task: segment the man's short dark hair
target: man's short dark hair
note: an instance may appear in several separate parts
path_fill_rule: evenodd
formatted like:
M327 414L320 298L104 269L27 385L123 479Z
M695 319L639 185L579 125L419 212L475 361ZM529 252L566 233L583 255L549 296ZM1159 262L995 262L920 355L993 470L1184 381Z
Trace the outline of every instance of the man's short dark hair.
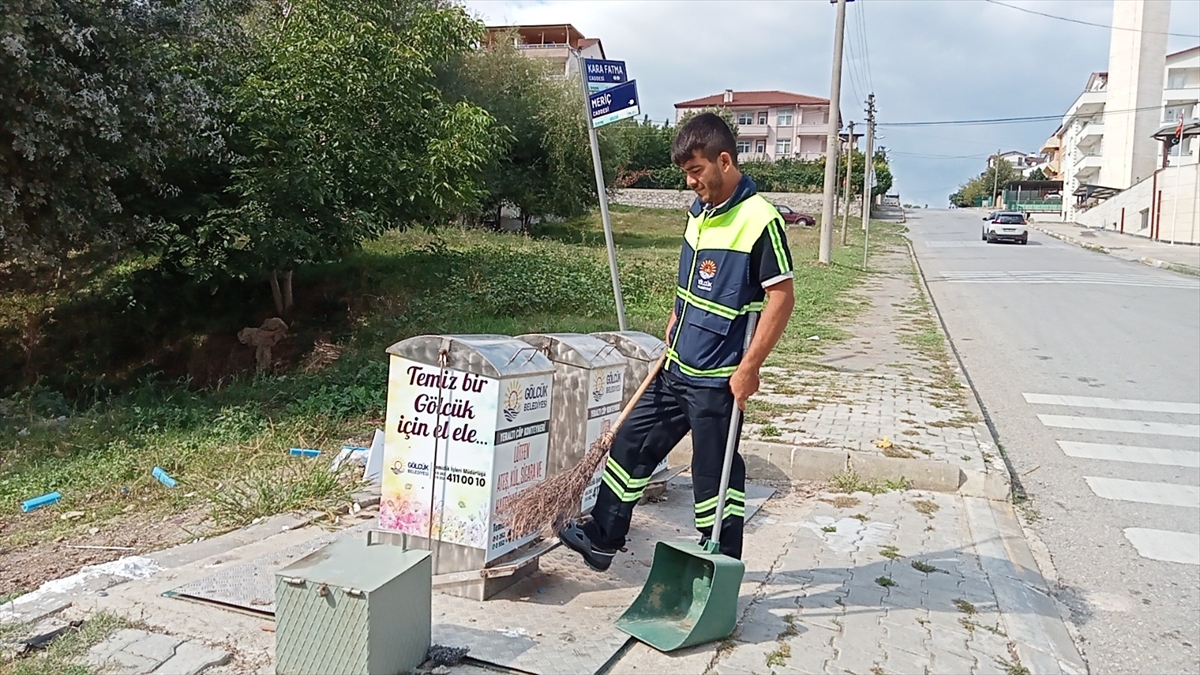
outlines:
M703 157L714 163L722 152L728 152L735 166L737 162L736 140L728 124L719 116L709 111L695 116L681 126L673 141L671 149L672 161L680 167L694 156L694 152L699 151Z

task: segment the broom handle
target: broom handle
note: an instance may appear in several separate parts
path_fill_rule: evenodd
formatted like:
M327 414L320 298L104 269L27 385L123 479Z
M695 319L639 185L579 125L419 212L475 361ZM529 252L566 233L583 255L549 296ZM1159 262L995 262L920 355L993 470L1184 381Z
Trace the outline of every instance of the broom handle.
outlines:
M614 435L624 422L659 372L666 358L666 348L663 353L651 367L646 376L632 397L627 403L614 423L610 430Z
M712 543L713 550L719 552L720 537L723 524L727 490L730 481L732 464L737 444L742 413L734 399L725 450L712 535L710 539ZM757 315L751 312L748 316L743 352L748 351L757 321Z

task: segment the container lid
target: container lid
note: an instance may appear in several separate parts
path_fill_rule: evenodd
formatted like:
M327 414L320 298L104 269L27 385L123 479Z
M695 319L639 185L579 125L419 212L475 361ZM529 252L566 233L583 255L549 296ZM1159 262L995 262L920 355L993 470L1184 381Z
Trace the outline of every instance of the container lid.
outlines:
M517 339L524 341L548 355L550 361L587 369L591 369L614 366L624 366L626 362L624 355L612 345L591 335L572 333L559 333L543 334L536 333L517 336Z
M649 361L657 360L666 349L666 344L658 338L645 332L635 331L606 331L593 333L592 335L614 346L627 358Z
M445 348L448 368L494 378L502 378L526 375L553 374L554 366L546 356L526 342L508 336L487 334L470 335L428 335L416 336L396 343L387 348L387 353L434 366L439 365L439 353Z
M351 588L368 592L378 589L430 555L430 551L406 549L399 546L376 543L369 546L365 538L343 536L324 547L279 570L275 576L300 578L313 583L322 583L341 588Z

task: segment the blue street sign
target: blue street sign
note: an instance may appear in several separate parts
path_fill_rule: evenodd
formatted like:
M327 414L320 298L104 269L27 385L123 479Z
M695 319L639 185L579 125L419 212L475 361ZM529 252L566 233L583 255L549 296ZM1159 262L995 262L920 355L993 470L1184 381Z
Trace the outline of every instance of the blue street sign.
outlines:
M589 91L595 92L604 90L615 85L625 83L628 79L625 62L612 60L584 59L584 65Z
M632 80L626 83L611 87L601 92L592 93L589 97L589 101L593 127L598 128L604 125L623 119L634 117L641 113L637 96L636 80Z

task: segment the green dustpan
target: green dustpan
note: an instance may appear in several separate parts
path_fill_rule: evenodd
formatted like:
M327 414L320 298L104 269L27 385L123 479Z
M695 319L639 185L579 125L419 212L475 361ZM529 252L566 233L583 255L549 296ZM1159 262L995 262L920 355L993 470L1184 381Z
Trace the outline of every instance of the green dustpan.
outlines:
M712 538L703 545L681 542L661 542L657 544L649 576L636 600L616 621L616 627L659 651L665 652L726 638L733 632L737 621L737 604L744 572L744 562L719 553L720 533L733 457L740 426L741 412L735 405L732 414L718 496ZM757 317L750 314L744 345L748 348Z
M737 605L745 565L740 561L716 552L711 541L704 546L686 542L658 542L650 574L639 596L615 623L619 629L660 651L667 652L685 647L722 639L731 634L737 622Z

